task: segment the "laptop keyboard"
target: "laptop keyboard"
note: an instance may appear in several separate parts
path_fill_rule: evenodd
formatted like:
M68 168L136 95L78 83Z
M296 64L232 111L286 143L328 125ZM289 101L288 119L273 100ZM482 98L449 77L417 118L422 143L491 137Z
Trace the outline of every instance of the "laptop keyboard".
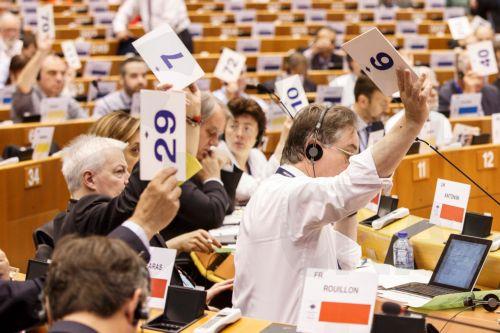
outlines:
M402 291L411 293L431 297L433 297L441 295L453 293L457 292L457 291L450 289L442 287L420 283L410 283L401 285L391 288L394 290Z

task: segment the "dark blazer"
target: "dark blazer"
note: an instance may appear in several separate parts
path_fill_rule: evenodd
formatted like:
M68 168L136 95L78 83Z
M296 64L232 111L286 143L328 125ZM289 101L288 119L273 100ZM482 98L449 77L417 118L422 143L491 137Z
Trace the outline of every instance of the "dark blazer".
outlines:
M179 235L199 229L203 229L207 230L217 228L221 226L226 215L230 213L234 210L234 205L236 189L242 174L241 170L234 168L234 172L221 171L221 179L224 185L216 181L210 181L204 184L195 178L186 182L181 186L182 192L180 199L180 208L178 214L174 219L166 228L161 231L162 236L166 239L170 239Z
M55 323L54 323L50 329L49 329L48 333L99 333L90 327L83 324L71 321L59 321Z
M326 59L322 58L319 54L314 55L312 59L311 60L311 69L316 70L326 70L343 69L343 57L339 55L332 53L330 57L330 59Z
M489 84L485 84L481 91L482 97L481 104L485 115L490 115L499 112L500 98L500 93L496 86ZM449 113L451 102L451 96L454 94L458 94L463 93L455 80L451 80L446 82L440 87L439 92L439 106L438 111L442 113Z
M310 80L306 77L305 79L304 77L303 87L305 92L316 92L317 86L314 82ZM276 79L272 79L267 81L262 84L263 85L269 90L271 91L275 91L275 85ZM264 91L258 90L258 93L266 93L266 91Z
M41 304L39 298L44 283L45 277L20 282L16 281L0 281L0 320L2 332L17 332L41 324L38 313L41 308ZM143 253L142 257L148 262L150 257L149 252L140 239L129 229L125 227L120 226L107 236L112 238L121 239L134 249L138 253Z

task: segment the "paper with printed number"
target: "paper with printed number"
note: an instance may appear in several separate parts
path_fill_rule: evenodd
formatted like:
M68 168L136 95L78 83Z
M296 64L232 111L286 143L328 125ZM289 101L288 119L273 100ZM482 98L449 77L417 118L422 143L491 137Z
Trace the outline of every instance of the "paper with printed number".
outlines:
M500 144L500 113L494 113L496 114L492 114L492 143L495 144Z
M465 15L461 17L457 17L449 19L447 22L453 39L458 40L464 39L471 35L473 31L470 24L468 19Z
M438 178L430 218L430 223L444 227L451 228L462 232L463 222L467 208L470 192L470 185Z
M482 93L464 93L462 94L452 94L450 102L450 118L465 116L476 116L483 115L482 104L481 105L482 97Z
M55 38L55 30L54 19L53 6L49 4L47 5L37 7L37 13L36 11L37 21L37 35L39 39L43 40L47 39L54 40Z
M70 68L77 70L81 68L81 64L75 45L73 41L69 40L68 40L61 43L61 47L64 55L64 57Z
M173 85L173 89L181 90L202 77L205 73L179 38L169 25L164 25L153 30L132 43L135 48L159 81L161 83L168 83Z
M392 45L377 28L373 28L365 33L343 44L342 47L361 67L361 68L386 96L390 96L399 90L397 83L396 69L399 68L409 69L413 77L417 79L417 75L411 67L395 49Z
M275 82L275 86L276 92L281 99L292 116L295 117L298 112L303 108L309 105L309 103L303 87L302 82L299 75L293 75L282 80Z
M69 106L69 101L70 103L69 97L64 96L64 97L45 98L41 100L40 105L41 122L50 122L65 121L67 118L67 114Z
M498 72L498 68L496 60L496 56L494 50L492 41L484 41L482 42L467 45L467 51L471 60L472 70L478 74L482 76L487 76L499 73Z
M186 120L185 93L181 91L165 91L141 90L140 95L140 118L141 122L140 131L140 180L151 180L162 169L173 166L177 168L176 178L183 182L186 178Z
M297 332L314 333L340 332L359 333L369 333L371 329L377 290L378 278L375 272L332 270L308 268L306 274L299 313Z
M52 142L54 131L54 127L38 127L32 130L34 131L33 135L32 144L33 151L32 160L37 160L47 158L49 155L50 149Z
M150 276L150 282L151 292L147 302L149 308L164 309L167 295L168 287L170 284L172 273L174 267L176 255L176 250L156 247L150 247L150 260L147 266Z
M216 66L214 72L214 76L227 83L236 82L240 76L243 69L245 65L246 60L245 56L228 48L224 48L222 53Z

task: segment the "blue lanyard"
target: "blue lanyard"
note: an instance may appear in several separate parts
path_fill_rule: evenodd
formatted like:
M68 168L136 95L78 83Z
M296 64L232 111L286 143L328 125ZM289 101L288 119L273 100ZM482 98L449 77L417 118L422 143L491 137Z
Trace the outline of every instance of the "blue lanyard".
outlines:
M296 176L292 174L292 173L281 167L279 167L276 172L278 174L282 175L286 177L290 177L292 178Z

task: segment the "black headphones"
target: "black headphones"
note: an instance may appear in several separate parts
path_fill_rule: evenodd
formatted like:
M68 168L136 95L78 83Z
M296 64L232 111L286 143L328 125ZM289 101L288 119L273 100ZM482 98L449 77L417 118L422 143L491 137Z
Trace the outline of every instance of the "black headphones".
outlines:
M474 307L474 308L480 305L482 305L485 310L489 312L493 312L497 309L499 308L500 304L499 297L494 294L488 294L484 296L482 300L476 300L474 295L472 292L472 295L467 297L464 301L464 306L467 307Z
M133 315L133 319L132 323L134 326L138 324L139 320L147 320L149 317L149 310L148 308L143 306L143 301L139 301Z
M315 162L321 159L321 158L323 154L323 150L321 146L319 144L319 132L328 109L324 109L321 113L317 123L316 122L314 133L314 142L307 145L305 152L306 157L311 161L311 163Z

